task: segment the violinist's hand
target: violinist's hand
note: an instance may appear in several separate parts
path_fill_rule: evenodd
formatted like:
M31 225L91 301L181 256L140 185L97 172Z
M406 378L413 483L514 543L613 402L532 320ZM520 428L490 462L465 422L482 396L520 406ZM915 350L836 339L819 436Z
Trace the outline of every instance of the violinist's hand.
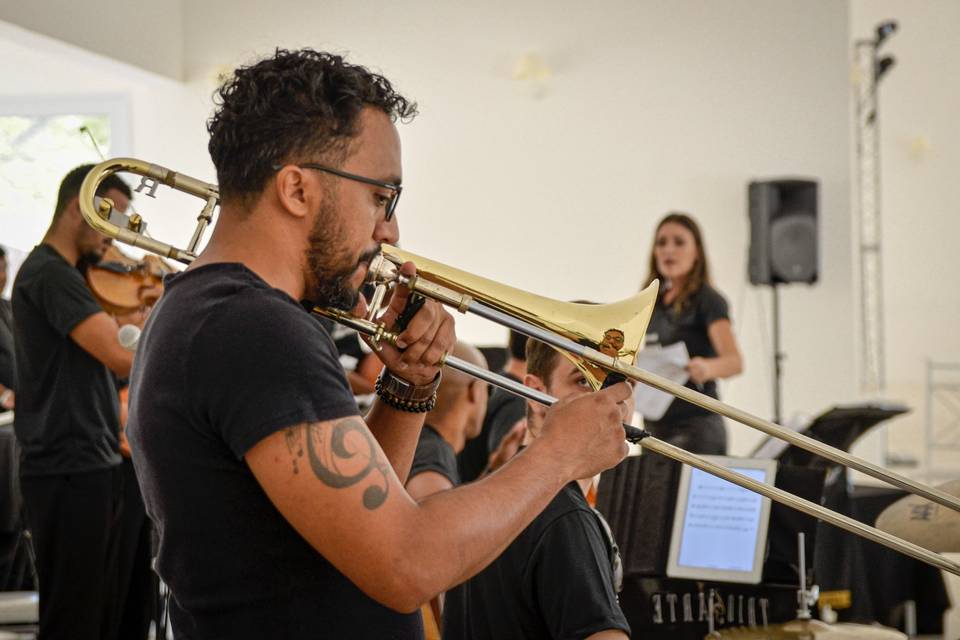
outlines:
M453 317L438 302L428 299L410 320L404 330L399 334L398 349L382 341L380 351L374 351L392 374L415 385L426 385L433 381L439 372L441 358L453 349L456 342ZM407 304L412 292L406 286L398 285L395 289L389 305L381 319L389 330L394 330L394 325ZM411 261L400 266L400 273L411 278L416 272L415 266ZM366 311L366 303L362 296L353 314L362 316Z

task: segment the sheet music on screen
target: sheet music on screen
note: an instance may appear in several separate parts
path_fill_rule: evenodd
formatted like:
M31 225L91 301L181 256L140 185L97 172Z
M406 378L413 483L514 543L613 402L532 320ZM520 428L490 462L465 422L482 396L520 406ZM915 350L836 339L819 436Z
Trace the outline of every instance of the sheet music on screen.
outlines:
M736 582L759 582L763 563L770 506L769 499L698 469L685 468L681 477L668 566L668 575L673 576ZM759 482L772 484L776 468L775 461L741 460L730 458L713 457L716 462Z
M759 528L763 497L757 494L697 469L693 468L678 562L681 566L749 571L753 569L755 545ZM765 481L765 471L735 467L734 470L760 482ZM721 548L724 553L717 553Z

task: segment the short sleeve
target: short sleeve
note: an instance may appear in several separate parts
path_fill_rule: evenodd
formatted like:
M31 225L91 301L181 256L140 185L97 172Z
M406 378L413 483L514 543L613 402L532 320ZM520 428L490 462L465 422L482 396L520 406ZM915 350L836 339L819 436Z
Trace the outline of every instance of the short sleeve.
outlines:
M228 308L212 316L195 338L189 370L188 392L199 394L189 406L201 407L201 419L215 426L235 456L240 459L257 443L283 428L306 422L321 422L355 415L359 412L329 335L311 315L277 291L253 289L238 294L226 304ZM203 339L213 334L217 334L217 340Z
M39 277L33 279L30 284L31 290L27 296L39 307L55 331L65 338L79 323L102 310L92 294L79 270L60 260L52 261L46 263Z
M722 294L711 287L704 286L700 309L703 319L705 328L717 321L725 319L730 320L728 303Z
M580 509L566 513L556 519L543 534L531 557L524 580L553 639L579 639L604 630L613 629L622 630L629 635L630 629L619 605L613 586L611 560L596 518L590 513Z
M410 479L421 473L432 471L445 477L455 486L460 484L455 454L452 448L427 431L427 427L424 427L417 445L409 475Z

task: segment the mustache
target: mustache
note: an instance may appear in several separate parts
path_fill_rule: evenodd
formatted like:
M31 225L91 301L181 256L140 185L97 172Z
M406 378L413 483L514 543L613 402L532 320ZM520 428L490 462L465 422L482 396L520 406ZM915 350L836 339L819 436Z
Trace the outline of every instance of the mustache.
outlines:
M365 252L360 255L357 260L355 267L359 267L360 264L365 262L369 265L376 256L380 254L380 248L376 247Z

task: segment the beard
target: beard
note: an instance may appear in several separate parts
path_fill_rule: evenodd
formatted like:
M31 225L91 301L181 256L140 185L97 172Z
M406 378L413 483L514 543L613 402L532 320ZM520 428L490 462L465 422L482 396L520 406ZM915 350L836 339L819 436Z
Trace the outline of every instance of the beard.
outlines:
M112 241L108 241L104 236L90 228L86 227L78 236L77 244L78 246L78 265L83 271L87 266L99 264L103 259L106 253L112 245Z
M77 267L84 274L89 267L99 265L103 259L103 254L96 250L92 249L86 249L81 252L78 258Z
M318 306L350 311L356 306L360 295L360 287L352 285L350 281L360 264L364 262L368 264L379 252L379 247L367 251L355 258L345 246L344 231L338 226L336 211L333 203L329 199L325 199L308 238L308 247L306 253L305 294L311 302Z
M76 266L80 272L85 274L89 267L98 265L100 261L99 257L95 254L90 252L80 254Z

